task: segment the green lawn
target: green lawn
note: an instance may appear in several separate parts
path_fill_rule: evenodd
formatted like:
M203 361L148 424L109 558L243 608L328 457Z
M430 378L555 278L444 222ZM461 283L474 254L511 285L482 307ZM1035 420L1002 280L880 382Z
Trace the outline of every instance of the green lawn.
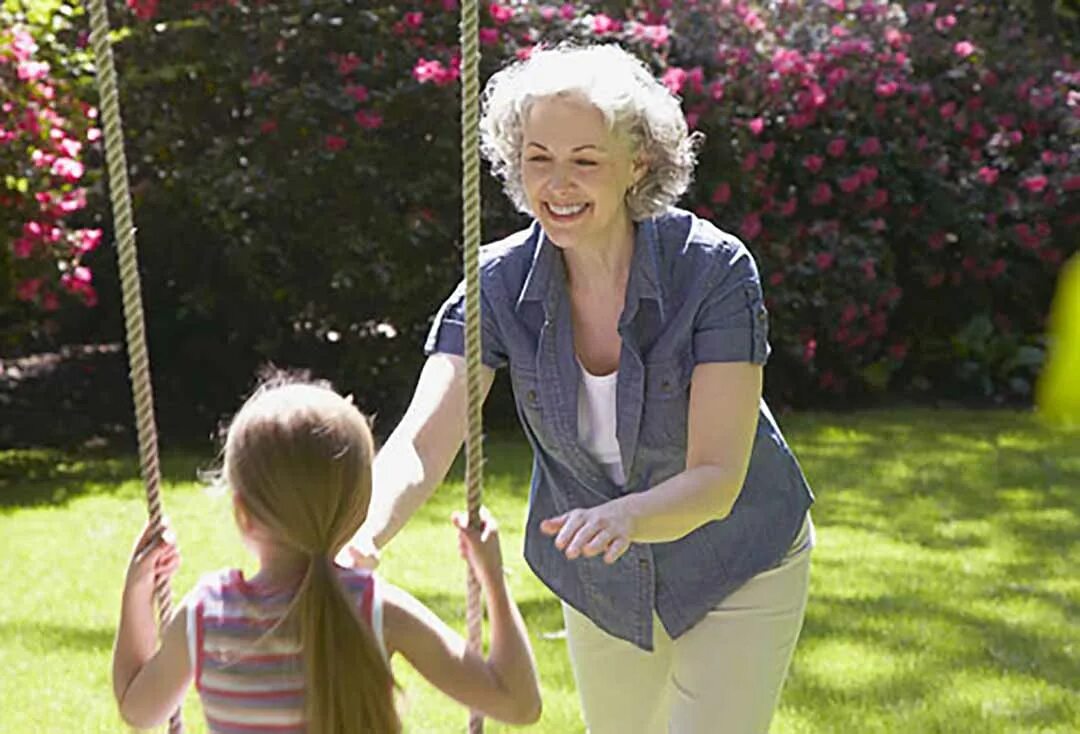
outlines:
M1024 413L963 411L894 412L791 415L781 420L819 498L814 513L819 532L806 625L773 731L782 733L1077 732L1080 723L1080 435L1049 432ZM145 513L133 459L34 451L0 453L0 732L112 732L124 730L114 712L108 675L110 649L127 551ZM545 699L544 716L534 731L562 734L582 731L563 641L559 606L525 567L519 552L529 465L527 449L515 436L488 443L487 502L502 521L513 590L525 614L539 660ZM459 480L446 485L387 551L381 571L463 629L463 573L448 516L464 495ZM212 462L213 447L204 456L166 455L164 499L180 538L185 561L174 588L182 595L202 571L247 561L232 526L228 499L207 494L194 477ZM395 670L407 693L406 721L410 732L464 732L465 717L402 664ZM190 695L185 711L189 732L205 732L196 698Z

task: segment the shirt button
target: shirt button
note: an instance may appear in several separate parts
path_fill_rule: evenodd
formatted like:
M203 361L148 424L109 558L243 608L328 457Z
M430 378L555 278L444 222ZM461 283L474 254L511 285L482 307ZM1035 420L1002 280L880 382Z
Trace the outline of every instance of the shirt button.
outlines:
M667 391L671 389L671 383L669 379L664 379L661 383L661 388L663 391Z
M533 403L537 402L537 392L533 389L529 389L526 394L526 398L529 403Z

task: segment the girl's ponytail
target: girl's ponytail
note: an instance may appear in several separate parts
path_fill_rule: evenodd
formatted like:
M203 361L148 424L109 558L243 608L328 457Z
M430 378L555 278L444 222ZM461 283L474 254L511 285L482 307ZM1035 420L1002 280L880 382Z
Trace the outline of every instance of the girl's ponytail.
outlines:
M329 557L313 557L306 581L300 588L295 608L296 626L302 648L305 677L307 730L309 734L395 734L401 730L393 699L393 681L390 670L377 644L370 627L359 619L353 602L343 587Z

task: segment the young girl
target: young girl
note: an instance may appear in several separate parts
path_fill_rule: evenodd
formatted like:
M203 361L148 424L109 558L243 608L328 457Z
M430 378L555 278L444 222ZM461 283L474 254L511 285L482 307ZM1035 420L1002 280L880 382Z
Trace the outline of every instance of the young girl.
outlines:
M362 571L339 568L331 559L365 520L370 496L373 440L365 417L348 401L323 385L276 382L260 388L237 413L227 433L223 475L232 491L235 519L246 545L259 559L259 571L249 580L236 568L204 576L167 624L158 647L152 600L154 586L177 570L180 555L171 540L144 531L136 543L127 573L113 662L114 691L123 720L136 727L158 726L181 702L192 681L199 692L210 732L306 732L310 734L381 733L401 730L394 704L390 657L399 652L432 684L464 705L507 723L524 724L538 720L541 706L534 662L521 616L504 583L497 527L485 510L480 531L470 530L462 513L452 518L459 531L459 549L484 586L490 625L490 654L486 659L467 649L463 639L409 594Z

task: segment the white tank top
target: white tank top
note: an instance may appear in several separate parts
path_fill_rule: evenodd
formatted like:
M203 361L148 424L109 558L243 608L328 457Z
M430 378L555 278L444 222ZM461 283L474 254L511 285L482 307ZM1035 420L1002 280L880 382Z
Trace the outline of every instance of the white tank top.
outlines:
M616 432L616 395L618 371L600 376L591 374L579 363L581 379L578 395L578 439L583 447L602 467L610 479L618 486L626 484Z

